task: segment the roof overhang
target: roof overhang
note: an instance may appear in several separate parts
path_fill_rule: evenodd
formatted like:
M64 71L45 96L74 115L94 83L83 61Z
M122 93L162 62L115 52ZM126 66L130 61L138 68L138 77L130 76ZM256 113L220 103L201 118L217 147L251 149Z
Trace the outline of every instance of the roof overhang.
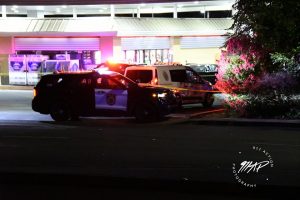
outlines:
M232 19L185 19L163 18L121 18L100 17L96 18L60 19L34 19L26 18L0 19L0 35L3 36L90 36L118 36L122 37L139 36L188 36L211 35L223 35L227 33L233 22Z
M102 1L96 0L47 0L13 0L15 1L0 0L0 5L78 5L107 4L136 4L155 3L170 3L170 1L168 0L100 0ZM172 0L172 2L192 2L195 0ZM204 0L199 0L199 2L212 1L219 1L217 0L208 0L202 1Z

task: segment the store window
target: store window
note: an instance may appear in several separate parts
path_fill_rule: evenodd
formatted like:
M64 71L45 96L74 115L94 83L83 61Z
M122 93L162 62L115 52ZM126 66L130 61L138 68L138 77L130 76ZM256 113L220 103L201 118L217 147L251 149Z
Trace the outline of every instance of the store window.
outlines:
M167 49L155 49L153 50L124 50L123 53L123 60L125 60L129 63L148 64L162 63L168 63L172 62L172 56L169 50Z
M42 75L55 72L82 71L90 70L95 68L99 63L101 59L101 51L17 51L16 54L9 55L9 83L19 85L35 85L39 80Z
M19 51L18 50L17 55L23 55L26 57L32 57L36 56L38 57L42 56L44 57L42 65L41 72L65 71L82 71L89 70L94 68L100 63L101 59L101 52L99 51L91 51L87 50L85 51Z

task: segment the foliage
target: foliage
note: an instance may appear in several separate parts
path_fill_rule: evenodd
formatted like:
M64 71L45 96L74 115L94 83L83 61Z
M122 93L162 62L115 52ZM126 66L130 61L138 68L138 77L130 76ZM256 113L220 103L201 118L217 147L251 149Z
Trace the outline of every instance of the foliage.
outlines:
M292 101L292 96L287 96L283 94L275 96L273 95L249 95L248 99L247 104L244 108L245 109L244 113L246 113L245 117L249 117L274 118L272 117L279 118L284 118L285 115L289 112L291 108L295 107L295 103L296 102Z
M295 69L294 65L297 65L294 59L289 59L285 56L281 54L276 54L272 55L272 62L278 65L276 69L272 72L266 70L261 67L258 60L264 54L262 50L255 51L254 48L245 48L244 45L248 43L247 38L236 40L236 38L230 38L227 43L227 51L222 51L222 54L218 64L219 68L218 70L216 87L224 93L228 94L225 101L229 110L237 112L239 116L254 117L254 116L263 117L279 116L281 117L290 112L290 109L297 107L291 97L296 93L300 91L299 86L299 82L295 79L295 75L290 71Z
M284 95L288 95L293 94L298 91L297 90L298 83L295 79L294 76L287 72L277 72L273 73L265 73L260 76L256 81L256 85L252 88L252 94L270 95L276 96L284 94Z
M285 55L282 53L275 52L270 54L271 55L271 59L275 67L272 69L275 71L284 71L289 73L297 78L299 78L300 66L300 64L298 60L297 61L297 56L287 57L289 56ZM299 48L296 49L292 51L294 52L298 51L298 52L294 54L297 55L300 51L300 49ZM299 51L297 50L299 49Z
M219 64L216 87L222 92L227 94L226 102L229 109L237 112L240 116L255 117L297 117L300 109L299 98L295 100L294 96L300 92L300 19L298 16L300 12L300 1L296 0L237 0L233 7L238 11L233 17L234 21L232 28L234 32L229 38L225 44L226 50L222 52Z
M258 74L260 70L256 62L258 57L260 57L259 51L255 51L255 48L249 48L245 49L245 46L249 46L250 39L246 37L242 38L230 38L227 42L227 51L223 51L220 59L218 65L219 66L218 70L216 87L221 91L225 93L232 94L240 93L244 94L249 92L255 83L255 78L256 74Z
M300 109L299 107L297 108L292 108L286 113L285 118L288 119L300 119ZM299 101L298 103L300 103Z
M238 11L233 17L234 23L232 27L235 37L239 37L245 35L250 35L252 42L261 46L269 52L291 53L291 49L294 49L298 47L300 43L300 20L299 16L300 10L300 0L284 0L286 1L278 0L237 0L233 7Z

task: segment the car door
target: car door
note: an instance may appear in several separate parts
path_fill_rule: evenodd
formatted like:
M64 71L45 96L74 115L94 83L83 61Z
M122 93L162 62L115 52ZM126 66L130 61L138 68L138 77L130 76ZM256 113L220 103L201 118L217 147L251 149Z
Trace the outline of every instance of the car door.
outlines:
M189 89L189 96L195 98L200 99L204 98L205 94L200 90L203 90L203 81L201 77L194 71L190 69L186 69L187 77L187 82L188 84L187 89Z
M96 110L116 110L125 111L127 110L128 94L126 87L114 79L113 79L109 77L98 77L97 82L95 90L95 106Z

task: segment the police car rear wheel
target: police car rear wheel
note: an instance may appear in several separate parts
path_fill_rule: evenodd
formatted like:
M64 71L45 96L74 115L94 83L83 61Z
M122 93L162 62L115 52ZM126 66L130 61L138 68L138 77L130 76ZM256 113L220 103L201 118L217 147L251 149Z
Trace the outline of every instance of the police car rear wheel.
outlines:
M53 106L52 106L50 114L53 120L58 121L67 121L70 117L70 113L68 105L65 103L60 102L53 104Z

